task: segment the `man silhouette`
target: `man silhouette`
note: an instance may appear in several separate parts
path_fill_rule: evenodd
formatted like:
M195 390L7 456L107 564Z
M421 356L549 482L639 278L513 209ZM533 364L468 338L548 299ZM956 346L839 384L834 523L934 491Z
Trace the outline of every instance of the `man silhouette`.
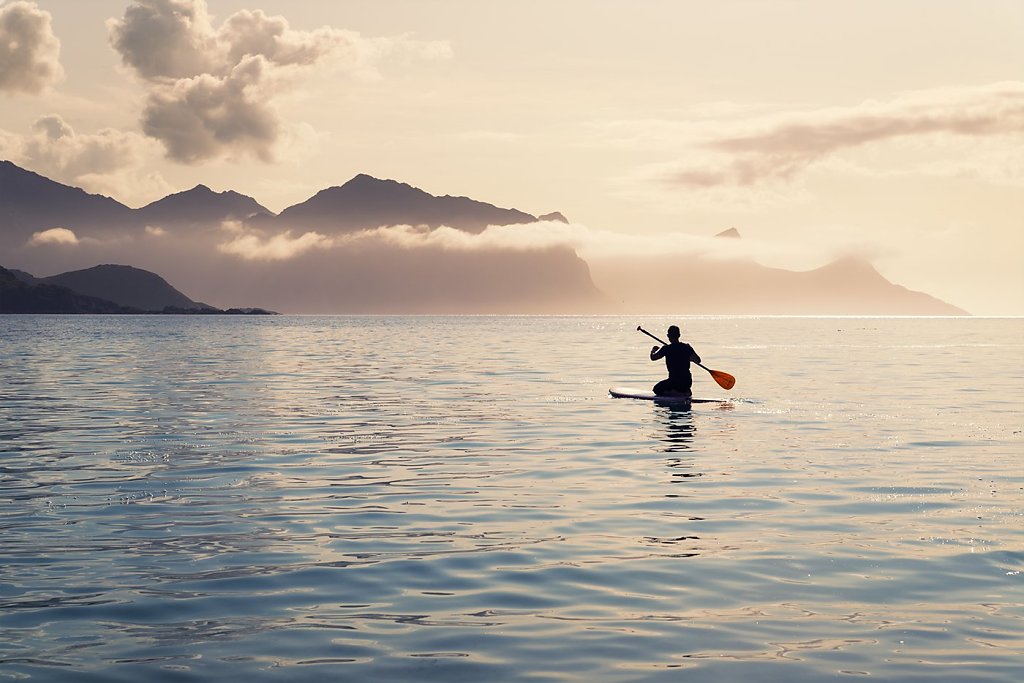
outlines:
M692 376L690 370L690 362L701 363L700 357L689 344L680 342L680 328L672 324L667 330L667 334L670 344L663 346L653 346L649 358L654 361L665 357L669 377L657 383L653 388L654 393L659 396L676 395L691 396Z

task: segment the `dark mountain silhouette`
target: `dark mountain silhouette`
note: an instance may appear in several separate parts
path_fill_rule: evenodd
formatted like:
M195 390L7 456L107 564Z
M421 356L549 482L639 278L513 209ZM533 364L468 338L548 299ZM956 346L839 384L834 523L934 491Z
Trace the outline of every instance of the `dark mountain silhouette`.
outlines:
M340 187L333 187L321 191L305 202L289 207L280 213L274 222L285 228L297 228L332 233L342 233L393 225L426 225L433 228L443 225L478 234L489 225L508 225L536 222L536 217L515 209L504 209L465 197L435 196L412 186L392 180L381 180L361 173Z
M50 284L28 284L11 272L0 266L0 313L86 313L101 314L133 312L115 303L97 298L83 295L61 286Z
M116 232L138 234L148 225L178 227L189 225L215 229L224 220L245 220L263 228L316 230L330 234L401 224L437 226L444 225L476 233L491 225L506 225L535 222L537 217L515 209L505 209L465 197L434 196L407 184L360 174L341 186L323 190L304 202L287 208L278 216L252 198L233 191L215 192L204 185L170 195L138 209L129 208L113 199L59 183L5 161L0 161L0 245L21 246L36 232L56 227L72 229L78 237L101 237ZM558 212L545 216L544 220L566 220Z
M8 161L0 161L0 238L11 237L21 243L30 238L34 232L55 227L76 227L100 230L127 225L130 221L133 210L109 197L87 193L83 190L58 183L33 172L25 170Z
M255 199L233 191L215 192L201 183L190 190L170 195L137 210L135 215L147 224L156 225L201 224L208 226L217 226L222 220L244 220L257 216L273 216L272 212L258 203Z
M275 315L272 311L252 307L223 310L189 300L155 274L125 266L97 266L96 268L40 279L20 270L0 268L0 313L121 314L140 314L147 313L180 314ZM101 275L115 291L140 285L152 288L156 294L149 299L149 307L124 306L106 299L86 295L67 287L50 283L56 281L84 282L93 286L99 278L83 277L80 273L89 273ZM171 300L179 303L156 307L164 300ZM119 298L132 299L118 294Z
M121 306L148 311L160 311L168 307L186 310L193 309L213 309L213 307L192 300L177 290L155 273L129 266L106 264L40 279L44 283L66 287L81 294L111 301Z
M546 214L538 216L537 219L539 221L544 221L559 222L567 224L569 223L568 219L561 213L556 211Z
M17 279L29 285L34 285L43 284L43 281L24 271L16 269L6 269L9 273L14 275Z
M100 237L140 233L146 225L180 227L186 225L218 226L224 220L244 220L254 216L273 216L272 212L250 197L231 191L217 193L202 184L188 191L170 195L139 209L133 209L106 196L90 194L79 188L65 185L19 167L8 161L0 161L0 246L22 246L37 232L57 227L73 230L78 237Z

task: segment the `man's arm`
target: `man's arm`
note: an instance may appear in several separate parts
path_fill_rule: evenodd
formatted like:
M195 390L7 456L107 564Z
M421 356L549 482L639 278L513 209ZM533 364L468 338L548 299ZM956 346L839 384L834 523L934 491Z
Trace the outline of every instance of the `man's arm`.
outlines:
M656 361L664 356L664 348L666 347L653 346L650 355L650 361Z
M690 350L691 348L690 360L695 363L701 363L701 359L691 345Z

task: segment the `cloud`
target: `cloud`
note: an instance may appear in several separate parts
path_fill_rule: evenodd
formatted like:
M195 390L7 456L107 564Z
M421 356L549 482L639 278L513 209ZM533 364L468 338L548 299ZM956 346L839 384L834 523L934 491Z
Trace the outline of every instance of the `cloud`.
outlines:
M319 233L307 232L298 237L293 238L290 230L267 237L253 232L245 232L237 222L228 222L224 229L235 236L217 246L220 252L240 257L252 261L278 261L289 260L311 250L328 248L334 245L334 240Z
M596 229L580 224L569 224L558 221L542 221L526 224L489 226L477 234L447 226L436 227L401 225L385 226L332 237L315 232L308 232L293 238L291 230L272 234L253 229L238 221L225 221L220 228L231 237L217 247L220 251L252 260L284 260L293 258L313 249L322 250L380 246L410 250L430 250L452 252L537 252L558 249L573 250L585 259L651 256L663 256L669 254L702 254L715 258L744 258L765 250L765 245L754 240L729 240L680 232L639 235Z
M405 225L381 227L337 238L325 247L342 248L376 244L408 250L489 253L519 253L570 250L593 266L629 262L660 261L698 257L710 262L749 261L788 267L815 267L844 255L857 255L870 260L889 252L885 246L854 227L841 225L816 225L790 237L728 239L679 231L651 234L629 233L593 228L582 224L553 221L541 221L536 223L488 227L477 235L445 226L433 229Z
M262 82L266 62L260 57L248 57L224 78L205 74L192 78L179 80L172 86L155 90L148 99L143 114L143 129L146 134L163 142L169 157L182 163L192 163L227 154L252 155L264 161L273 160L273 147L279 136L279 121L267 103Z
M850 226L818 225L790 238L759 239L746 236L741 240L681 232L649 234L625 233L593 228L582 224L551 221L489 227L476 234L446 226L431 228L424 226L392 225L335 236L310 231L296 236L293 231L271 233L252 228L239 221L226 221L221 227L225 237L217 246L217 251L251 262L317 262L344 259L358 261L361 253L375 259L381 254L390 254L396 258L440 262L469 255L471 259L516 258L572 253L602 272L614 271L624 264L656 263L660 269L670 262L691 263L694 258L712 267L716 263L753 261L783 267L814 268L844 255L857 255L871 260L889 252L881 242L872 240L861 231Z
M508 226L489 226L480 233L476 234L443 225L433 229L427 227L403 225L381 227L357 233L349 237L348 241L360 241L375 240L390 245L408 249L434 248L455 251L511 250L518 251L527 251L569 246L573 241L571 236L557 229L556 224L544 224L516 225L517 230L510 230ZM556 229L550 230L544 228L550 225Z
M755 240L730 240L681 232L661 233L654 235L631 234L592 228L586 225L553 221L540 221L527 224L489 226L477 234L446 226L434 227L404 225L384 226L322 240L316 246L323 248L357 247L374 244L410 250L439 250L453 252L534 252L558 249L572 250L584 259L599 258L662 256L670 254L701 254L714 258L746 258L757 252L765 252L765 245ZM232 230L244 233L244 228L237 224Z
M111 19L107 24L111 42L125 64L135 70L140 77L151 80L186 78L215 71L218 67L220 51L205 2L190 0L137 0L126 8L123 20Z
M60 43L52 31L50 13L40 9L35 3L20 1L0 6L0 91L37 94L61 79L65 73L59 61Z
M240 63L247 55L261 55L270 63L282 66L313 66L326 56L341 48L355 50L360 38L356 33L325 27L310 31L296 31L291 29L287 20L280 16L269 17L261 10L242 10L229 17L218 32L217 39L226 51L227 64Z
M139 172L146 162L157 154L156 144L139 134L107 128L88 134L77 133L71 125L58 115L50 114L38 118L29 134L21 135L0 131L0 154L24 166L55 180L105 194L115 194L120 198L151 199L166 194L170 187L159 174Z
M137 166L139 162L139 146L146 142L136 134L123 132L113 129L103 129L93 134L78 135L70 125L57 115L47 115L37 119L33 127L33 134L25 140L22 155L32 166L45 174L64 179L77 180L87 174L105 175L129 166Z
M250 229L243 223L236 221L225 221L220 228L231 237L217 246L220 251L250 260L289 260L313 249L320 250L374 246L395 247L406 250L438 250L456 252L506 251L511 252L541 251L556 248L573 249L593 241L597 233L584 226L564 224L560 222L547 222L510 226L490 226L480 233L476 234L446 226L434 228L404 225L388 226L332 237L315 232L308 232L293 238L291 230L269 235L262 231ZM620 235L625 242L633 239L627 235ZM615 233L602 233L605 240Z
M699 191L721 187L750 188L764 184L789 182L811 166L850 149L892 140L902 140L938 135L978 138L1020 135L1024 132L1024 82L1003 82L985 87L959 90L947 89L917 93L885 103L870 102L854 107L832 108L806 112L780 114L766 119L745 122L698 145L693 155L685 162L659 167L652 175L662 182L677 188Z
M366 78L380 77L375 66L386 57L401 56L427 60L451 56L448 43L418 41L408 36L366 38L355 32L325 26L311 31L293 30L283 16L269 16L260 10L240 10L226 19L219 28L214 28L205 0L137 0L128 6L123 18L108 21L111 43L126 65L148 83L150 89L142 115L145 133L163 143L168 157L182 163L196 163L213 158L250 156L270 162L286 128L274 110L274 100L317 68L340 68L353 75Z
M66 228L57 227L42 231L35 232L29 242L30 246L51 244L72 245L79 245L79 240L75 233L71 230Z

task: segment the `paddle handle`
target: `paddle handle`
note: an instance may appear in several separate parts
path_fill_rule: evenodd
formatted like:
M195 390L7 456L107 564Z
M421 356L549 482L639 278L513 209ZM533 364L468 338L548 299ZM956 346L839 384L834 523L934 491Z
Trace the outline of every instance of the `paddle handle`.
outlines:
M664 346L668 344L649 332L638 325L637 330L657 341Z

